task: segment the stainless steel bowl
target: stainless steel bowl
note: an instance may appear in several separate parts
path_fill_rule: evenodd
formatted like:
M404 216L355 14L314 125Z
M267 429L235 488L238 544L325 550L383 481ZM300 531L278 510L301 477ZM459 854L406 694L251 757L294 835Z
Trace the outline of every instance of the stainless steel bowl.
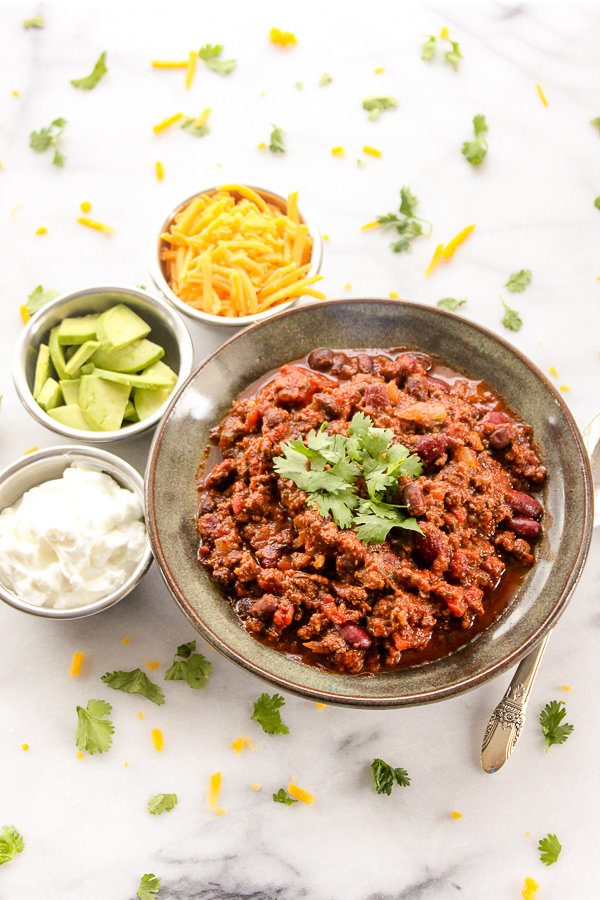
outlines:
M184 314L208 325L225 327L242 328L250 324L262 321L292 306L300 298L294 298L261 313L240 317L229 317L212 315L193 308L180 299L170 288L165 275L161 255L162 250L165 244L161 237L178 213L192 200L200 194L218 191L219 187L211 187L198 191L180 203L161 219L159 226L153 231L150 241L147 261L151 276L155 285L168 301ZM307 225L312 241L311 267L306 276L311 277L319 273L323 254L323 240L315 220L301 204L299 208L300 221ZM267 202L277 206L287 213L287 198L270 190L248 185Z
M165 349L164 362L179 375L172 393L176 392L190 374L193 364L193 345L187 328L180 316L164 301L141 289L119 286L101 286L82 290L60 296L43 307L32 317L23 330L15 349L13 364L13 379L19 398L29 413L42 424L63 436L87 443L104 443L140 434L156 425L168 405L168 401L148 418L117 430L107 431L83 431L61 424L47 414L33 398L32 392L37 358L40 344L47 341L50 331L66 317L102 312L119 303L124 303L141 316L151 327L150 338Z
M0 472L0 511L14 505L25 492L38 485L61 477L64 470L74 462L80 462L92 466L114 478L119 485L134 492L144 508L144 489L142 477L131 465L113 454L98 448L70 445L47 448L24 456ZM55 619L72 619L95 614L116 604L134 589L149 568L152 558L149 540L146 536L144 553L134 572L119 589L106 596L87 605L71 609L59 609L38 607L20 598L0 581L0 598L11 606L24 612Z

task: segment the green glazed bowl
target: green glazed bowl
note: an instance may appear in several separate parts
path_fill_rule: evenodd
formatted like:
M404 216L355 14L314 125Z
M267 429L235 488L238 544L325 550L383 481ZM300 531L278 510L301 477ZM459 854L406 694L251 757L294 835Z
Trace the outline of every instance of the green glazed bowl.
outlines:
M561 615L582 571L591 538L593 521L592 484L588 458L576 424L562 399L536 367L510 345L487 330L438 309L398 301L376 300L352 300L323 303L292 310L238 333L192 373L171 402L155 434L146 473L146 520L155 559L171 594L191 623L216 650L277 687L318 701L370 708L400 707L441 700L473 688L513 666L542 640ZM263 374L319 347L342 349L412 347L434 355L473 378L486 381L533 429L549 473L543 490L544 532L537 550L537 562L527 574L515 598L495 622L459 650L437 661L373 676L336 674L303 664L257 642L243 629L226 595L197 560L198 539L195 526L197 473L212 427L220 421L235 398Z

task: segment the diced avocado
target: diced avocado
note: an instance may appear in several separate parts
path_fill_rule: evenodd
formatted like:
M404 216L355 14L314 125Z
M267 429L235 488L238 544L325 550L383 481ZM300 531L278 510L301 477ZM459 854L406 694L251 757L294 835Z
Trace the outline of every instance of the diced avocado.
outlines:
M49 342L49 350L53 365L58 375L59 379L64 380L68 379L69 375L66 369L66 362L62 348L58 342L58 334L60 326L57 326L51 330Z
M84 375L81 379L79 395L79 402L82 412L90 426L94 429L105 431L118 430L121 426L124 412L129 398L130 386L107 381L94 375Z
M133 396L133 401L140 420L146 419L159 409L168 399L172 392L178 376L167 366L159 361L141 374L147 377L154 373L169 379L171 383L170 387L151 390L140 388L134 389Z
M48 410L48 414L57 421L64 425L80 430L91 431L96 430L88 422L82 412L78 404L70 404L65 406L61 406L54 409Z
M106 353L121 349L134 342L146 337L152 329L132 310L123 304L119 304L103 313L98 320L96 330L96 338L100 341L102 348Z
M79 375L88 375L93 374L94 370L95 370L95 366L90 362L82 366Z
M90 340L82 344L73 356L69 360L66 364L65 368L69 376L74 376L78 369L87 362L99 347L100 345L98 341Z
M80 345L96 338L96 327L101 314L91 314L85 316L66 318L62 321L59 327L58 342L61 345Z
M51 374L50 354L49 347L42 343L40 346L35 370L34 385L32 394L34 399L37 400L41 391Z
M116 372L135 372L148 367L164 356L164 349L151 341L145 339L141 339L119 350L107 352L101 349L97 350L92 358L92 362L100 368Z
M168 366L161 361L158 361L140 373L143 376L155 375L169 380L169 381L173 386L177 381L178 375Z
M147 375L143 373L139 375L128 373L113 372L105 369L95 368L92 374L95 376L111 382L128 385L132 387L150 389L155 389L169 387L171 383L169 379L153 373Z
M78 404L80 381L79 379L75 380L61 380L60 385L65 402L69 406Z
M137 420L137 414L134 407L133 403L129 400L125 409L124 414L124 419L130 419L134 416Z
M60 386L53 378L49 377L46 381L41 390L37 399L37 401L42 408L47 412L56 407L62 402L62 394Z

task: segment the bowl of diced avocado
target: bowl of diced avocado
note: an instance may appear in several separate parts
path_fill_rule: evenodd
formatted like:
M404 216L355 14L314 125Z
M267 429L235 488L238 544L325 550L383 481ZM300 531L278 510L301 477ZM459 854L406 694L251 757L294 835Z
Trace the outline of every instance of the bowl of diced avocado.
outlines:
M192 341L183 320L167 303L141 289L117 286L86 289L58 297L41 308L26 325L15 350L13 377L20 400L31 415L43 424L62 435L96 443L110 441L141 433L157 423L174 393L190 374L193 364Z

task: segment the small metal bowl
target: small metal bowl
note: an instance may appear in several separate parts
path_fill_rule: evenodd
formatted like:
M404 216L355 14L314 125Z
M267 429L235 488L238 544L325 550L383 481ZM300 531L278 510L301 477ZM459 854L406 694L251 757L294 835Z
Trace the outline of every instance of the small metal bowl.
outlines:
M102 449L75 445L63 445L40 450L23 457L0 472L0 511L14 505L27 491L38 485L61 477L66 468L76 462L84 463L110 475L120 486L134 492L144 508L143 479L133 467L118 457ZM126 582L117 590L98 600L84 606L70 609L56 609L36 606L20 598L0 581L0 599L16 609L32 614L55 619L71 619L92 615L112 606L121 600L135 588L150 566L152 559L150 544L147 536L144 553L135 570Z
M155 285L168 301L174 305L181 313L206 324L214 326L241 328L264 320L292 306L299 298L294 298L283 303L278 304L263 312L247 316L231 317L213 315L193 308L180 299L171 289L166 278L161 255L166 243L160 238L171 224L176 215L191 201L203 193L213 193L219 191L220 187L211 187L196 192L181 203L161 220L159 227L153 231L150 242L147 261L151 276ZM312 242L311 267L306 277L317 275L321 267L323 252L323 240L315 220L303 207L299 207L300 221L307 225ZM287 214L287 198L269 190L248 185L268 203L278 207Z
M13 379L18 396L29 413L42 424L63 436L87 443L103 443L141 434L156 425L166 408L170 398L154 413L142 421L111 431L84 431L61 424L47 414L33 398L32 392L39 346L48 340L51 329L68 316L79 316L104 311L120 303L124 303L141 316L151 328L149 337L166 350L162 361L179 374L173 390L173 395L188 377L193 367L193 345L187 328L180 316L165 302L144 290L122 286L101 286L82 290L60 296L43 307L32 317L23 330L15 348L13 363Z

